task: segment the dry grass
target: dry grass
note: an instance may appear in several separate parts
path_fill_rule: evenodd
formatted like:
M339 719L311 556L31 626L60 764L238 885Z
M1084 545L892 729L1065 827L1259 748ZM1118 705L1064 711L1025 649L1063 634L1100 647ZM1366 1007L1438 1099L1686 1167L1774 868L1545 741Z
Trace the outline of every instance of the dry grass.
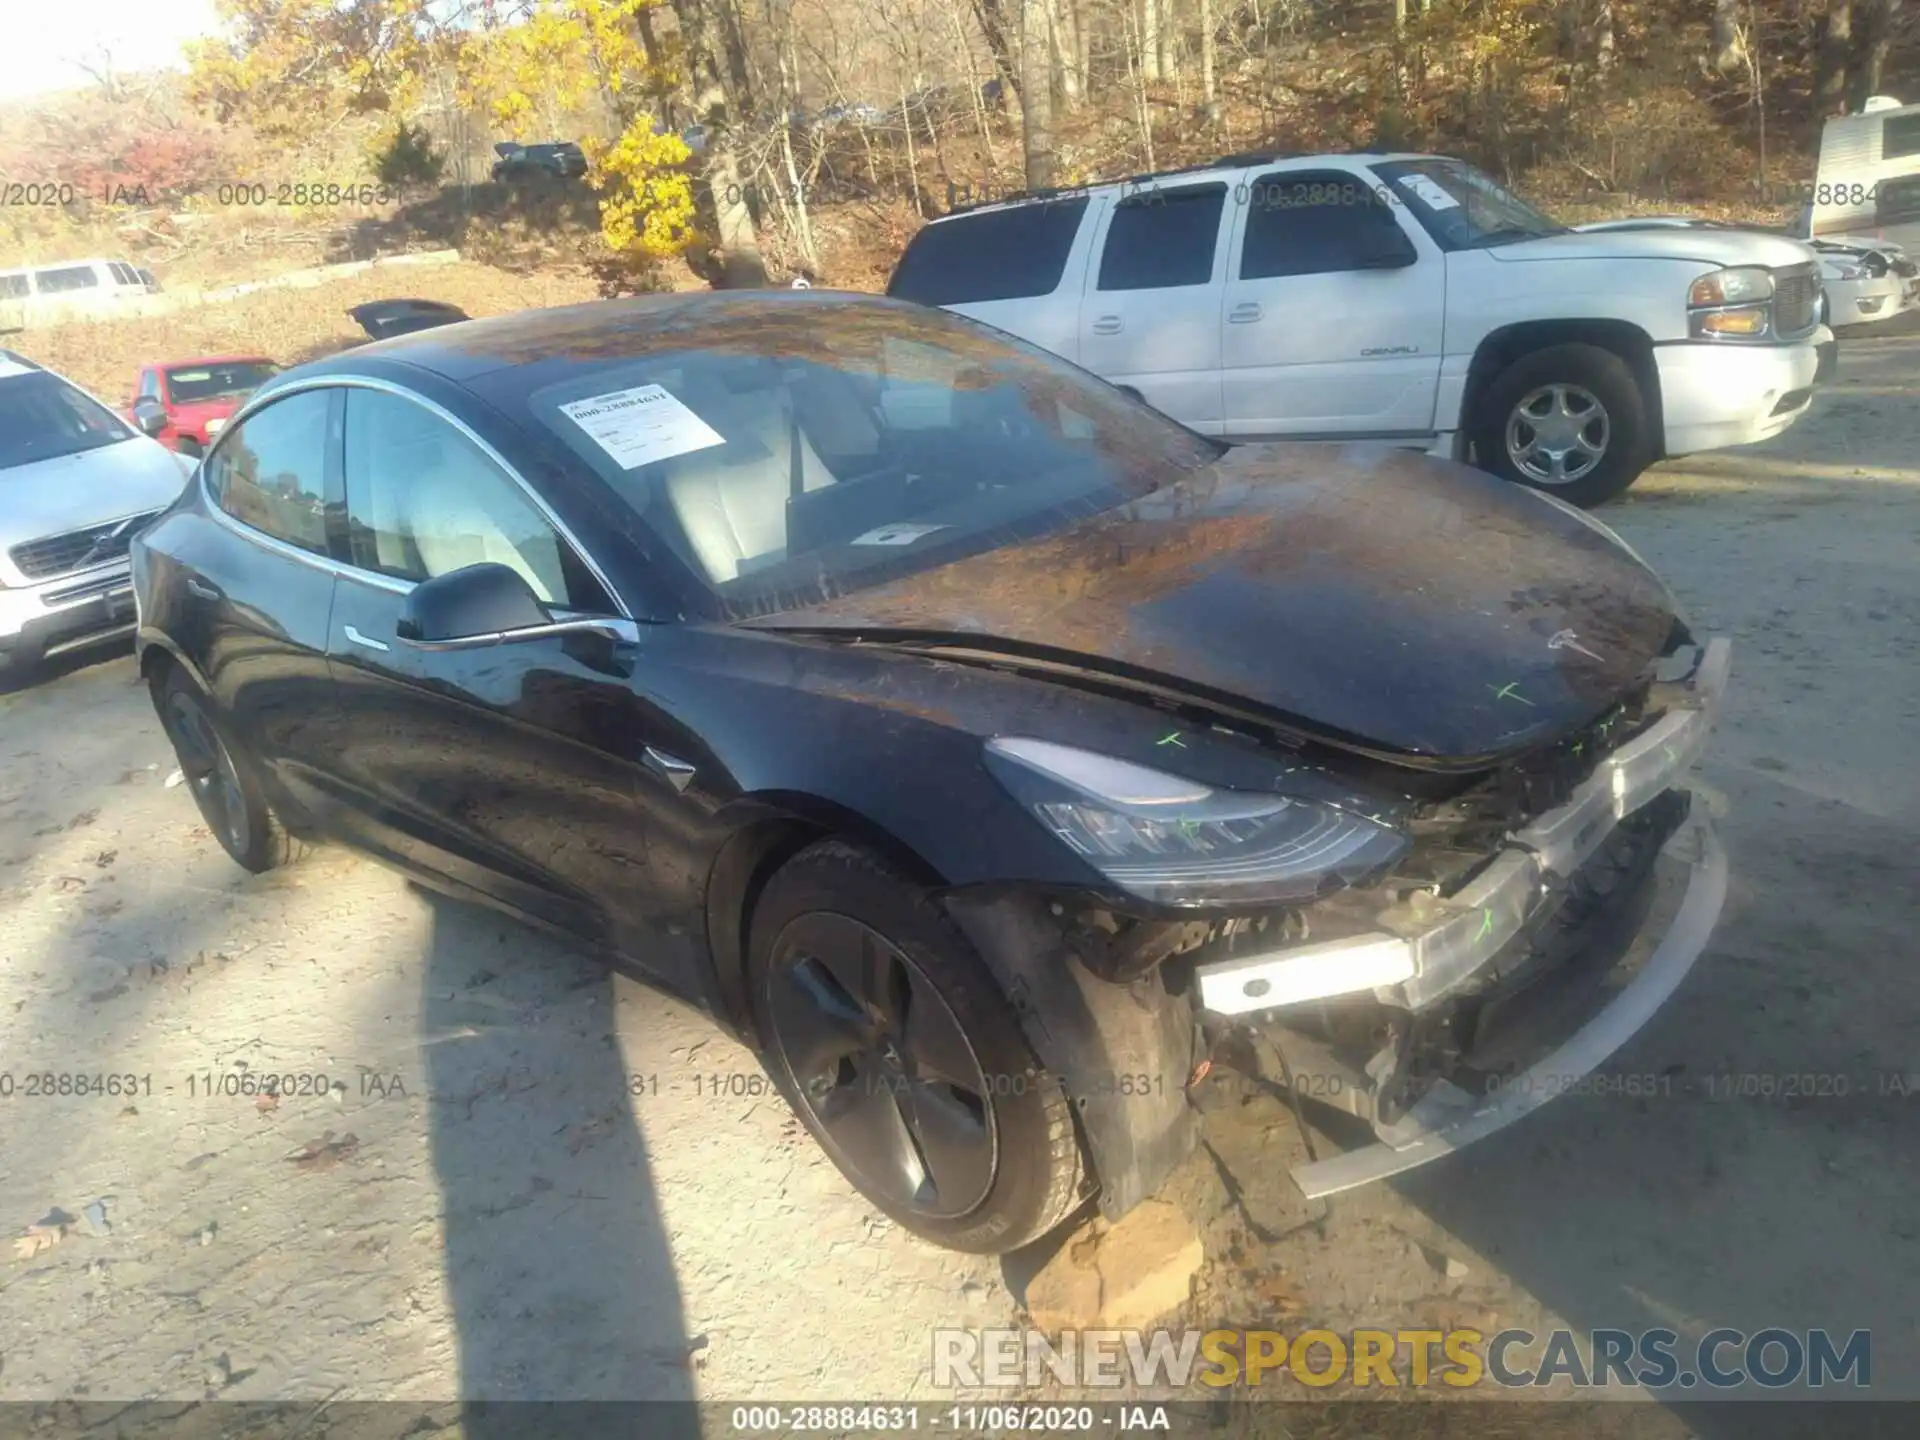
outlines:
M61 372L111 403L120 403L130 394L138 367L144 362L206 355L260 353L289 365L331 353L366 338L346 312L350 307L374 299L405 296L445 301L478 318L594 299L598 292L592 275L574 268L515 273L465 261L413 270L375 270L311 288L256 292L224 304L201 306L162 316L57 326L8 337L7 346Z

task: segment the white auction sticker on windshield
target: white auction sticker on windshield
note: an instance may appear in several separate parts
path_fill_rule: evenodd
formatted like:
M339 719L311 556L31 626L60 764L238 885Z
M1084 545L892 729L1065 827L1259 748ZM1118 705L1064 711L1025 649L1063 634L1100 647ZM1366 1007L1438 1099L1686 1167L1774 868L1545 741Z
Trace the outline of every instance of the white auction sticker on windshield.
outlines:
M631 470L671 457L726 443L723 437L660 384L651 384L599 395L563 404L559 408L624 469Z
M848 543L855 545L900 546L909 545L926 536L949 527L941 524L930 525L910 523L896 523L876 528L856 537Z
M1457 208L1460 202L1444 188L1427 176L1415 172L1401 176L1401 182L1414 195L1436 211Z

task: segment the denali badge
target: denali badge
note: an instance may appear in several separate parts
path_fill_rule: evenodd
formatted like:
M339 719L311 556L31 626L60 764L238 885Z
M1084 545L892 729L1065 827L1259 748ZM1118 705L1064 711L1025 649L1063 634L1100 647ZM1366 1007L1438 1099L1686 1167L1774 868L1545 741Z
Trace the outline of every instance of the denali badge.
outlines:
M1602 657L1578 643L1576 633L1569 628L1557 632L1548 639L1547 645L1550 650L1571 649L1597 661L1602 661Z

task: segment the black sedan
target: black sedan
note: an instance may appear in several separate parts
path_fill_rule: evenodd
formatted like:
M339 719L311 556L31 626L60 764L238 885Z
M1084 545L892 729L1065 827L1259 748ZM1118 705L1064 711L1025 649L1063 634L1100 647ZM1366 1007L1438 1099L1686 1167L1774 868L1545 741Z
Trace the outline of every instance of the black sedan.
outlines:
M278 375L229 424L184 495L134 546L141 667L205 820L237 863L260 872L289 859L297 838L340 838L452 894L492 904L642 966L749 1039L810 1131L874 1205L939 1244L991 1253L1029 1242L1090 1201L1117 1216L1153 1190L1195 1142L1191 1099L1217 1043L1272 1056L1297 1096L1346 1110L1363 1143L1295 1170L1304 1191L1323 1195L1425 1162L1514 1120L1602 1062L1661 1005L1707 941L1726 886L1722 852L1679 781L1701 747L1727 670L1727 643L1694 638L1658 578L1597 521L1461 467L1382 447L1222 447L1050 355L941 311L820 291L657 297L442 325Z

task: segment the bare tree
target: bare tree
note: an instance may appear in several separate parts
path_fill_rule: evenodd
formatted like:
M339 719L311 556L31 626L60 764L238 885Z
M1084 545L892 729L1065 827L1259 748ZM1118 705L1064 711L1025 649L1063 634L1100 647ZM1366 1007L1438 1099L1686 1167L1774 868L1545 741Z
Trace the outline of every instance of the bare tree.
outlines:
M1848 94L1849 108L1854 111L1862 109L1868 99L1879 92L1886 61L1892 45L1894 25L1902 0L1863 0L1858 18L1860 22L1851 64L1851 82Z
M1745 69L1747 61L1744 48L1740 0L1714 0L1709 63L1713 69L1723 74L1731 74Z
M1846 95L1849 67L1853 45L1852 24L1852 0L1830 0L1821 20L1815 79L1815 104L1821 117L1830 115L1840 108Z
M1021 93L1024 161L1027 187L1037 189L1052 185L1054 169L1051 104L1053 43L1047 0L1021 0Z

